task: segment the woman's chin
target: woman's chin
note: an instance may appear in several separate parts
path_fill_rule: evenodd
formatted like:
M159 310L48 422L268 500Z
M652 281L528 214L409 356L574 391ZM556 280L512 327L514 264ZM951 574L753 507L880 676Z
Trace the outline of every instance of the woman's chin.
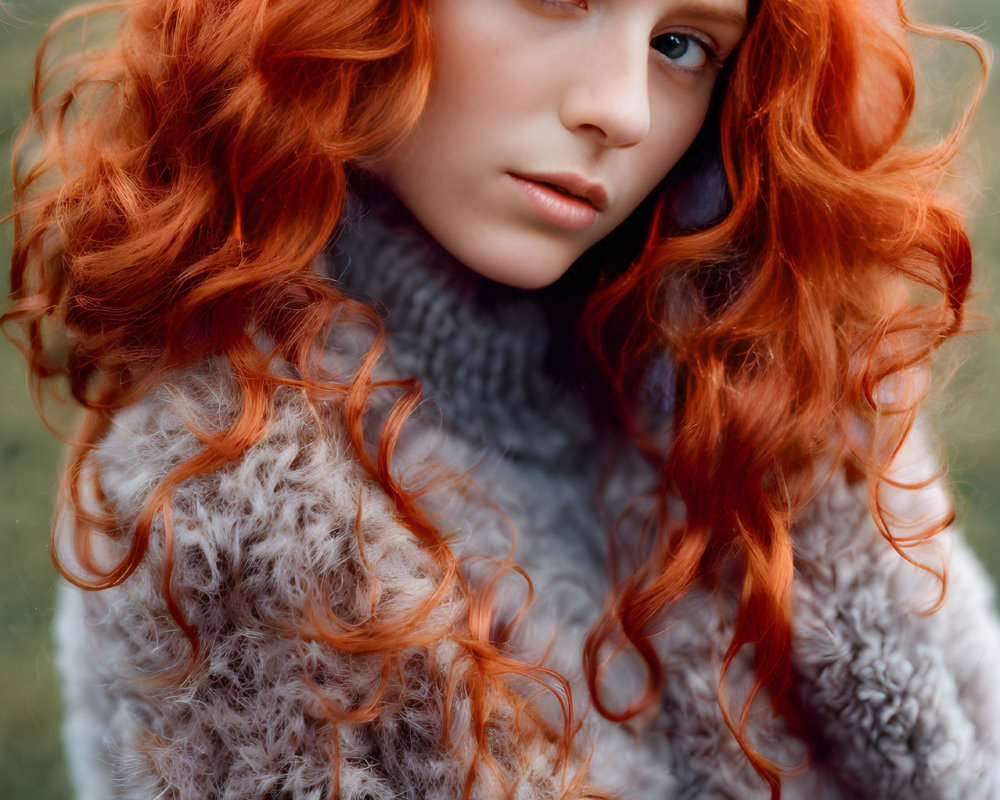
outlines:
M582 245L548 237L528 231L519 236L506 233L502 235L472 235L453 238L445 236L438 240L461 264L480 275L502 284L526 290L541 289L559 280L570 268L586 248Z

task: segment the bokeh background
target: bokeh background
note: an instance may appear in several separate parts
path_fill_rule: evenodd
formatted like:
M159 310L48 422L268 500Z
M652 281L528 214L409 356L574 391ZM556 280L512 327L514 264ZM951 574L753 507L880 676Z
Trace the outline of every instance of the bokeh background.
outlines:
M47 542L61 447L41 424L29 400L20 357L6 339L0 339L0 798L7 800L58 800L70 797L59 741L60 700L53 673L50 634L55 576L48 557ZM1000 413L997 403L1000 383L1000 332L993 328L955 348L950 361L963 361L946 397L935 399L933 417L944 432L959 515L967 534L995 578L1000 579ZM29 77L35 49L49 22L72 2L65 0L0 1L0 142L4 154L0 171L0 215L10 207L8 143L26 113ZM978 254L978 309L1000 319L1000 301L989 289L1000 281L1000 162L994 142L1000 129L1000 80L993 81L979 116L964 168L981 175L974 187L972 227ZM955 110L954 79L969 74L975 64L960 47L922 47L921 58L929 70L920 98L921 111L932 126L949 117ZM915 11L921 18L974 30L996 46L1000 41L1000 2L996 0L918 0ZM9 264L10 224L0 229L0 264Z

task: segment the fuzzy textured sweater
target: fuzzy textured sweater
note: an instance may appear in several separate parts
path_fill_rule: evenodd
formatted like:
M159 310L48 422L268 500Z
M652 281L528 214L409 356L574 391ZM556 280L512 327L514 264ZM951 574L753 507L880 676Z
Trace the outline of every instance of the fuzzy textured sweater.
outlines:
M468 697L453 685L451 714L442 712L450 667L468 655L456 642L470 621L462 597L446 597L435 609L427 643L401 654L401 667L386 678L378 654L335 649L301 632L316 587L321 585L340 619L404 615L430 596L438 566L396 518L390 501L360 467L335 412L289 391L279 394L276 418L267 435L234 463L180 485L173 502L174 593L200 638L201 665L182 682L155 679L185 663L189 650L161 595L165 548L156 528L141 569L122 585L95 594L63 586L57 623L58 658L67 704L65 738L79 800L326 799L335 783L343 800L461 798L469 764ZM723 723L717 700L719 668L731 635L727 596L696 588L672 608L655 643L666 670L663 695L639 728L610 722L588 708L581 661L582 643L608 592L606 536L592 505L604 453L576 396L557 381L547 363L550 317L535 297L472 277L424 239L367 217L345 233L324 268L352 292L378 298L393 336L382 374L418 377L431 400L407 426L396 469L428 459L459 470L470 468L496 508L446 487L426 498L473 586L483 565L512 554L536 593L506 646L567 676L581 723L570 771L585 771L587 786L625 798L663 800L768 797L768 793ZM783 797L921 800L1000 798L1000 636L989 582L959 536L949 531L938 540L950 558L949 601L931 617L913 613L935 598L935 584L891 550L873 525L862 489L836 477L797 525L794 668L799 692L821 745L807 771L783 782ZM127 532L151 490L177 465L200 449L189 423L226 423L236 405L227 374L217 363L186 371L119 415L96 453L103 489ZM503 730L513 708L496 710L489 751L514 798L559 797L568 774L552 770L555 754L544 741L519 750ZM637 461L626 458L605 491L608 507L620 510L653 479ZM761 724L753 737L765 753L794 764L806 751L774 725ZM904 518L938 513L944 501L939 487L900 493L892 508ZM525 599L525 582L509 572L495 589L500 620L515 616ZM357 353L350 334L335 327L327 355L332 368L346 368ZM363 710L379 686L378 713L331 726L323 705ZM635 696L645 676L625 664L613 681L625 700ZM472 797L500 797L502 781L481 769ZM736 661L728 686L736 699L752 680L746 662ZM916 456L899 469L915 474L925 467ZM512 683L527 698L538 687Z

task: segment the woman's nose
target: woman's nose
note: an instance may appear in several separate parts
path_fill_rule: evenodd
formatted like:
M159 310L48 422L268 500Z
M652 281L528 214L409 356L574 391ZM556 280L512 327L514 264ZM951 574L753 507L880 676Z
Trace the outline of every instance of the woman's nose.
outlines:
M564 95L560 109L560 120L569 131L590 133L603 145L609 147L627 147L637 144L645 138L650 129L649 64L648 41L631 41L637 37L622 37L620 42L604 43L592 53L582 53L575 63L569 86Z

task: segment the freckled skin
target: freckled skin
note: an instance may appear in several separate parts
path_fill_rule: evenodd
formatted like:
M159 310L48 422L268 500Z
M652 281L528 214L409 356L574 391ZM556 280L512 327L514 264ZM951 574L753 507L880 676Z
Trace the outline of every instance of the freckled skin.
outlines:
M698 132L709 106L716 70L705 62L701 41L720 54L734 48L743 27L690 14L688 0L600 0L556 2L549 0L430 0L435 36L435 78L428 104L416 128L374 168L430 233L462 263L492 279L523 288L539 288L557 280L584 251L613 230L650 192L682 156ZM517 188L511 174L572 173L604 187L609 203L583 230L568 230L542 218ZM710 0L716 8L746 14L746 0ZM690 38L690 46L667 48L660 44L669 32Z

